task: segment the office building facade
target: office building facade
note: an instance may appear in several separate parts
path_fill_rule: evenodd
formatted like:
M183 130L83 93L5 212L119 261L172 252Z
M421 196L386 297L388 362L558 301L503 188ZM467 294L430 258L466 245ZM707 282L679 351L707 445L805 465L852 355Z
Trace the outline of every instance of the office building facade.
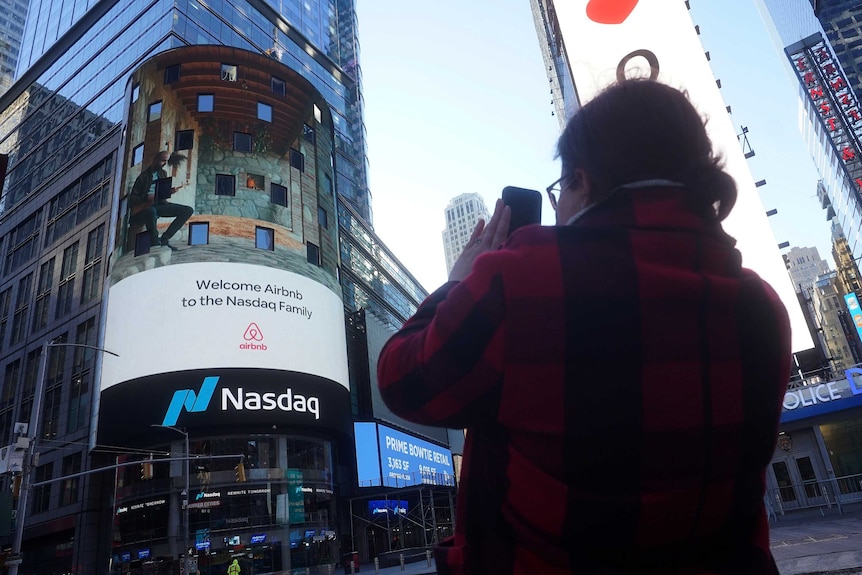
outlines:
M817 0L814 4L814 12L835 52L838 59L847 77L848 84L857 96L862 94L862 8L856 0Z
M549 91L553 108L551 113L557 117L561 129L565 128L566 123L580 105L575 86L555 6L552 0L530 0L531 11L536 29L539 45L549 82Z
M0 280L0 444L9 445L20 431L15 422L32 423L40 456L33 470L28 505L17 512L24 525L22 573L177 573L180 567L221 574L240 549L243 572L319 569L342 561L341 551L353 549L347 500L358 489L353 423L360 415L373 421L375 415L354 408L349 345L345 334L352 314L373 307L396 328L415 309L423 290L401 266L385 280L367 267L386 246L360 259L349 234L372 234L355 13L353 0L181 2L35 1L24 31L15 84L0 99L0 152L10 156L0 207L0 242L4 255ZM444 451L446 437L425 437ZM422 436L403 421L397 431ZM105 466L118 466L108 472L87 473ZM43 348L46 369L38 369ZM29 414L41 399L36 419ZM0 540L10 550L12 537Z
M481 195L477 193L466 193L453 198L447 205L444 212L446 223L446 227L442 234L446 262L447 274L449 273L463 250L479 220L483 219L487 222L490 218L490 213Z
M816 247L794 247L784 254L784 257L790 277L797 292L810 289L812 285L818 277L828 272L830 267L827 261L821 258Z
M26 0L11 0L4 6L4 10L0 17L0 96L11 86L14 80L18 57L29 4Z

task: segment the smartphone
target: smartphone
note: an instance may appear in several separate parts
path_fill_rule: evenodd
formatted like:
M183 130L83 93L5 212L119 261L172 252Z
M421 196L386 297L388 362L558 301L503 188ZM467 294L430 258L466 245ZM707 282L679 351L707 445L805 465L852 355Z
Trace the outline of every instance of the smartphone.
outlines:
M526 225L541 223L542 194L539 191L511 186L506 186L502 192L502 197L504 204L510 207L511 213L511 218L509 228L509 236L517 229Z

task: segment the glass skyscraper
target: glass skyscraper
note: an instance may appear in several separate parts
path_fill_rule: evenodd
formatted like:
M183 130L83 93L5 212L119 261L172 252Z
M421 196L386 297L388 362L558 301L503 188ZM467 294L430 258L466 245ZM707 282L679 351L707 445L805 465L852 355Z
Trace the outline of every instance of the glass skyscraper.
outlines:
M759 10L777 48L787 59L788 70L797 78L801 113L804 119L800 123L804 139L821 178L817 186L817 195L827 219L833 219L843 232L854 258L862 257L862 179L862 166L859 162L858 138L862 131L862 118L859 114L857 92L852 89L851 70L845 69L840 55L858 53L858 49L850 48L846 41L832 42L818 20L814 6L807 0L756 0ZM826 6L830 2L816 2L821 16L829 12Z
M328 101L334 116L336 136L336 173L338 190L367 221L371 221L370 195L368 190L356 18L352 0L269 0L199 2L195 0L144 2L78 1L61 3L36 0L32 5L22 41L15 89L0 101L0 152L10 154L9 176L4 194L4 209L8 209L49 181L49 175L68 167L87 146L121 122L123 93L129 72L148 57L166 49L195 44L224 44L266 54L303 74Z
M826 34L847 77L848 82L857 95L862 94L862 5L856 0L816 0L815 5L815 14Z

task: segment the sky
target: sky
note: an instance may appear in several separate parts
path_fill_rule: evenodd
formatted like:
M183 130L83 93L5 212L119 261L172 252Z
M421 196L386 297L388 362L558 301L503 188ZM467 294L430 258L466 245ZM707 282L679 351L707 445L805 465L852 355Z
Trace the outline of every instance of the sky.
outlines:
M439 0L433 3L403 2L392 0L359 0L358 13L374 226L377 234L429 292L447 280L442 239L445 206L453 197L466 192L480 192L490 209L506 184L542 190L559 176L559 165L553 155L560 128L558 118L552 115L551 93L528 0ZM822 257L830 258L831 244L830 228L815 196L818 176L799 130L797 89L771 39L752 0L690 0L692 18L701 28L701 39L726 101L731 106L734 125L748 127L749 141L756 154L748 163L755 180L766 179L767 185L758 189L765 209L779 210L770 220L777 243L787 241L793 246L817 247ZM549 204L543 205L543 223L554 222Z

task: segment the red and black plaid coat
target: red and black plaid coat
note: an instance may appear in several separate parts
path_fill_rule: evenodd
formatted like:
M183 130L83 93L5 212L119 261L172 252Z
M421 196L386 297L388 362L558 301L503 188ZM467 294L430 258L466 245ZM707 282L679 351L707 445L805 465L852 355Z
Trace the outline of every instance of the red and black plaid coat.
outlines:
M448 283L427 298L413 318L386 344L379 361L379 386L390 409L416 423L468 429L457 509L455 536L437 549L437 571L456 574L656 573L777 574L769 549L768 528L763 502L765 469L774 450L780 408L790 371L790 330L786 311L772 289L754 273L743 268L732 238L687 210L680 189L643 189L620 192L569 226L526 228L513 235L503 249L480 256L466 281Z

